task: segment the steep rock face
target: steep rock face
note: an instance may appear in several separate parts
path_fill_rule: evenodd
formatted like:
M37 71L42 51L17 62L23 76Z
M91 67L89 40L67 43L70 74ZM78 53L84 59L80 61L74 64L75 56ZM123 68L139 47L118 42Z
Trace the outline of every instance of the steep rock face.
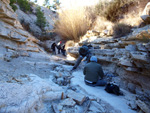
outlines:
M0 27L0 44L1 52L0 59L4 59L7 56L12 57L12 55L22 55L29 56L29 52L38 52L38 53L42 52L42 51L37 44L38 42L38 40L36 39L23 29L23 28L18 20L16 15L9 5L9 0L1 0L0 3Z
M141 95L143 95L148 98L150 97L150 83L149 85L150 77L150 30L149 32L150 26L146 26L146 27L138 29L136 29L129 35L128 36L117 39L111 38L113 37L105 38L97 38L93 41L91 40L95 38L93 37L92 37L86 40L94 46L91 50L92 53L98 57L99 61L103 66L104 69L106 73L113 73L120 76L120 80L115 80L121 85L126 89L127 89L134 93ZM68 54L75 56L79 55L78 54L78 47L76 48L69 48L68 50ZM100 49L95 49L98 48Z
M49 56L41 49L38 45L39 40L36 39L32 36L26 31L23 28L20 23L17 19L17 15L14 12L9 5L9 0L0 0L0 65L0 113L9 112L13 113L26 112L37 112L35 113L47 112L46 108L43 101L50 100L48 101L59 99L62 97L63 89L49 80L44 80L44 78L48 78L50 74L52 74L49 70L52 64L48 64L50 60Z
M28 28L29 26L30 31L36 36L38 36L42 35L42 31L43 32L40 27L36 25L37 18L36 13L37 6L38 8L39 6L34 4L34 5L31 6L32 10L32 13L26 13L22 11L18 5L17 6L18 8L15 12L17 15L18 20L23 24L25 24ZM41 10L44 14L44 16L46 19L47 24L45 28L44 29L45 31L49 31L53 29L53 27L54 23L53 18L55 18L56 14L55 14L50 10L46 8L41 6Z

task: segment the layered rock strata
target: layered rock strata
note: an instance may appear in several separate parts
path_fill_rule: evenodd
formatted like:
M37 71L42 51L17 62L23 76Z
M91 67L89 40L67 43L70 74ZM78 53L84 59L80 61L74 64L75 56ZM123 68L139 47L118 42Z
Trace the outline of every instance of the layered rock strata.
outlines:
M28 32L24 30L20 23L17 19L17 16L11 8L9 4L9 0L1 0L0 3L0 37L0 55L0 59L5 59L5 56L7 60L8 56L11 60L11 57L17 57L18 55L23 56L29 56L30 54L30 52L34 52L38 53L43 52L37 44L39 41L28 33Z
M91 50L91 51L93 55L97 56L98 59L100 64L102 64L104 69L106 73L112 73L118 75L119 75L120 80L116 80L120 85L126 89L130 90L132 92L143 96L150 99L150 82L149 84L150 78L150 30L150 26L147 26L143 28L135 29L130 35L117 39L115 39L111 37L105 38L97 38L93 41L92 42L90 38L86 40L94 47ZM71 56L77 57L78 55L78 47L74 48L75 47L71 48L68 48L68 54L73 55ZM93 38L95 37L90 37Z

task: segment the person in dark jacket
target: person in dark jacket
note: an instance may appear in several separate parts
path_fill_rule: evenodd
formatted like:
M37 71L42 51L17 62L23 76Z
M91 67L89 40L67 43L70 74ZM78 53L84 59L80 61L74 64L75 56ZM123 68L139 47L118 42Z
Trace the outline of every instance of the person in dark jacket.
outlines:
M59 41L57 45L58 53L59 55L61 51L62 41L61 41L60 42Z
M104 80L103 79L104 75L101 65L97 63L97 57L93 56L90 58L90 60L91 62L87 64L86 65L84 68L83 73L85 76L84 80L87 85L94 86L103 86L107 84L108 83Z
M83 46L79 48L79 56L75 64L72 69L73 70L74 70L78 67L81 62L83 58L88 62L89 62L91 55L91 53L88 47L89 46L84 45Z
M51 46L52 51L55 56L56 54L56 43L54 42Z
M65 44L63 44L61 48L61 52L63 56L66 56Z

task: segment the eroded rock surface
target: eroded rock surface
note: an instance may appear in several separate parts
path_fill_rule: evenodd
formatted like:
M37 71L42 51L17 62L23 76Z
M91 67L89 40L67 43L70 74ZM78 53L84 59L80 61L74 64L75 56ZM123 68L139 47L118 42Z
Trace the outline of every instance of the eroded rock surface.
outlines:
M149 101L150 93L150 83L149 85L150 77L150 50L150 30L149 32L150 27L149 25L142 28L134 29L134 31L130 34L128 36L122 37L118 39L114 39L113 37L108 37L103 38L99 37L98 39L92 40L93 37L88 38L85 40L93 46L94 47L90 49L93 55L97 56L98 59L100 64L102 64L104 70L106 74L108 73L112 73L115 75L119 76L119 79L117 79L113 78L116 83L120 84L120 86L138 95L142 96L144 97L139 99L141 99L147 103L145 100ZM78 49L80 46L78 47L68 48L68 54L72 55L73 57L77 57L78 55ZM97 45L98 46L100 47L98 49Z

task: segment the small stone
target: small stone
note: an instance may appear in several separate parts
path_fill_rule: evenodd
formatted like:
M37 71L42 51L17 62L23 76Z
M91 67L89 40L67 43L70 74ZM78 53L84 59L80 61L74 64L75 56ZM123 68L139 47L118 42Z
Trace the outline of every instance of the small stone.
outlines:
M76 101L77 104L82 105L82 104L85 100L86 97L82 94L78 93L75 92L70 90L67 95L67 97L71 98L75 101Z
M52 107L55 113L59 113L63 110L63 106L59 104L54 103L53 102Z
M72 107L76 105L76 103L72 98L68 98L64 100L60 103L60 105L65 106Z

